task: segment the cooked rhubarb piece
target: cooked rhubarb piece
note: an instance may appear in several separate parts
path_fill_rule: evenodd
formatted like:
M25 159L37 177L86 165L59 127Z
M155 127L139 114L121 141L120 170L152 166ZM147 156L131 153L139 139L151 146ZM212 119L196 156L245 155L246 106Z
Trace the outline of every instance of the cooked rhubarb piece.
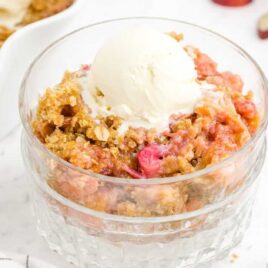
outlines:
M161 151L158 144L152 144L143 148L138 154L138 160L142 174L146 177L151 178L149 177L154 177L159 176L160 170L161 165L160 167L161 159L160 161L161 155Z

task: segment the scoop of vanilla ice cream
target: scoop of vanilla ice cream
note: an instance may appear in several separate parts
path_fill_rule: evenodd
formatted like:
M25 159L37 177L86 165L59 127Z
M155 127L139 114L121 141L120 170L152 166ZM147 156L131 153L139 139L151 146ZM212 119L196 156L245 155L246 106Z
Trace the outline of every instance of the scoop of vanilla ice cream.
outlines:
M15 27L16 24L20 22L26 13L27 9L29 6L31 2L31 0L0 0L0 25L3 25L11 28Z
M167 34L148 28L134 28L117 35L108 40L98 52L93 62L89 75L89 87L85 99L88 105L99 114L115 114L121 117L129 125L135 127L153 127L159 129L163 129L168 126L168 119L171 114L176 113L188 113L193 112L194 107L201 95L200 87L196 82L197 74L193 60L188 55L184 50L181 44Z

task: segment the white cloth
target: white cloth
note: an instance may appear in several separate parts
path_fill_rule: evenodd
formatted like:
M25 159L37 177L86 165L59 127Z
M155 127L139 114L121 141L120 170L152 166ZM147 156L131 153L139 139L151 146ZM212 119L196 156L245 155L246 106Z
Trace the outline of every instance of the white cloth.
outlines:
M18 254L10 253L1 253L0 251L0 268L57 268L56 266L46 263L35 258L31 256L27 255Z

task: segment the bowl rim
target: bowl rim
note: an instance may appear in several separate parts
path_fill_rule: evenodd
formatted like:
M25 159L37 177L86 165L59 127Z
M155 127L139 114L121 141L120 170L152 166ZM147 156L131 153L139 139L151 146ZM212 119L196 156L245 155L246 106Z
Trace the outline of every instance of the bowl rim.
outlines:
M31 64L25 74L20 88L19 97L19 111L23 127L27 135L33 144L46 153L52 159L64 166L82 174L97 179L101 181L119 184L142 185L154 185L165 184L189 180L193 178L202 176L208 173L215 171L221 167L227 167L233 160L242 156L244 152L248 149L261 137L267 126L268 120L268 83L262 70L255 60L243 49L235 43L222 35L206 28L186 21L160 17L149 17L139 16L137 17L126 17L107 20L86 25L67 34L53 42L38 55ZM35 136L27 119L27 115L23 108L28 78L30 75L32 70L39 60L44 56L59 43L76 33L96 26L116 22L125 21L128 20L157 20L168 21L183 24L197 29L207 33L220 40L225 42L241 55L245 57L255 68L259 74L261 79L263 90L266 91L264 102L265 106L261 123L257 131L254 136L252 136L248 143L230 156L223 160L217 163L195 172L177 176L160 178L136 179L128 179L98 174L88 170L83 169L72 164L61 158L47 149L45 145L39 141L39 139Z

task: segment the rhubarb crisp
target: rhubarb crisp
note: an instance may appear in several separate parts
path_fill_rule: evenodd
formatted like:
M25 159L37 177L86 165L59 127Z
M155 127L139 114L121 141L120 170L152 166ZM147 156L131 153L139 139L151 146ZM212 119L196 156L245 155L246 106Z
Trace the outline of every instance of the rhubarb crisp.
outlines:
M159 132L156 128L134 127L130 126L122 132L123 119L116 115L103 116L94 114L91 107L84 101L80 81L90 73L92 66L83 64L77 72L66 72L61 82L57 85L48 89L40 99L36 114L32 121L32 127L35 134L42 143L54 154L75 166L93 173L83 174L70 168L66 168L54 160L49 163L52 171L49 175L48 182L49 186L63 196L91 209L119 215L134 216L156 216L171 215L198 209L216 200L218 196L234 191L243 182L243 175L238 176L234 179L223 173L217 172L188 181L179 181L171 185L167 183L152 186L140 185L131 187L126 184L114 185L110 182L100 181L95 177L94 173L114 177L114 183L119 178L135 180L171 177L190 173L203 169L227 158L246 144L254 134L259 126L260 118L251 91L243 93L243 82L239 75L226 71L219 71L216 63L208 56L193 46L185 46L184 49L193 61L197 72L197 83L210 85L203 93L191 113L179 113L170 114L168 126L165 130ZM176 34L172 33L173 38L180 40ZM102 96L102 92L98 90L98 95Z
M15 9L20 9L20 6L16 7L17 5L16 1L19 2L23 0L11 0L15 3L11 3L10 6L4 3L2 8L2 4L0 0L0 17L1 15L0 24L0 48L10 35L11 35L17 30L27 25L51 16L56 14L66 9L72 5L75 0L24 0L27 2L29 1L29 5L26 8L25 13L18 20L15 18L18 14L19 18L21 11ZM5 23L4 18L9 21L16 22L14 23Z

